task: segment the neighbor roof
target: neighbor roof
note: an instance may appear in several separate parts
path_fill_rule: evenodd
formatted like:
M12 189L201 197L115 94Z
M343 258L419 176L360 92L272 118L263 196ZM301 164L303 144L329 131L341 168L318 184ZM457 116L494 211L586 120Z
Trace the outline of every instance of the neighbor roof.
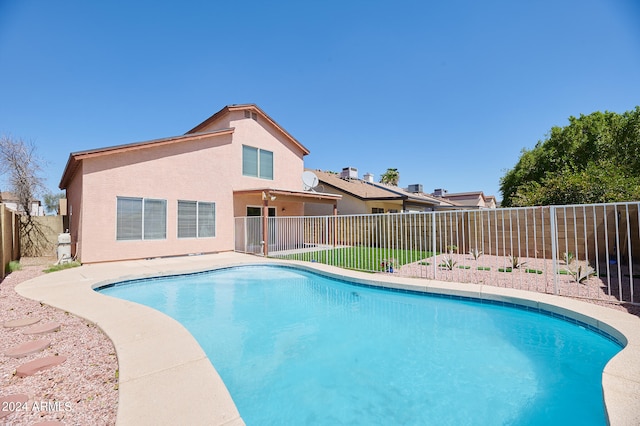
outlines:
M189 134L201 131L209 125L230 112L248 110L257 113L279 131L284 136L303 151L303 155L307 155L311 152L289 133L267 114L255 104L235 104L226 106L187 132Z
M362 200L366 200L370 201L377 200L383 201L396 200L405 200L409 202L421 205L427 205L438 206L442 205L451 206L455 206L455 204L450 202L432 197L419 194L410 193L397 187L378 183L372 183L359 179L343 179L337 174L325 172L317 170L312 170L318 177L321 183L342 191Z

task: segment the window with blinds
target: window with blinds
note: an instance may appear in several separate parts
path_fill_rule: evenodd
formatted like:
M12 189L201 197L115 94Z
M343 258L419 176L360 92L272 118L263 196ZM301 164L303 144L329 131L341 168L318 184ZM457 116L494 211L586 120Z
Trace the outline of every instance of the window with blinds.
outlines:
M142 220L143 200L140 198L125 198L117 197L117 207L116 240L142 240Z
M243 145L242 172L244 176L257 177L265 179L273 180L273 152L249 146Z
M117 197L116 240L143 240L166 239L166 221L167 217L166 206L166 200L125 197Z
M178 238L204 238L215 237L215 203L209 202L188 201L178 200Z

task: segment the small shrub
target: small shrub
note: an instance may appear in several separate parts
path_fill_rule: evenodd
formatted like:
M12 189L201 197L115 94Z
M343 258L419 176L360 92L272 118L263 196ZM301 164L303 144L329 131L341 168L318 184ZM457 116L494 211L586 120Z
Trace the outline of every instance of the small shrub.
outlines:
M474 260L478 260L478 259L483 253L484 252L480 251L476 248L472 249L471 249L469 253L474 259Z
M535 269L526 269L525 272L529 273L538 274L542 274L543 272L543 271Z
M21 270L21 264L18 262L20 261L10 261L7 266L6 268L6 272L9 273L15 272L16 271Z
M470 266L465 265L461 265L457 267L460 269L470 269Z
M595 270L588 264L584 265L578 265L575 269L567 271L573 276L576 283L582 283L587 280L591 276L596 274Z
M453 257L449 256L445 256L442 261L442 263L438 266L445 268L449 270L453 270L453 268L457 265L457 261L454 260Z
M477 266L477 270L488 271L492 270L491 269L490 267L479 266L478 268Z
M518 256L514 256L510 255L508 256L509 264L510 264L512 269L518 269L526 264L526 262L522 261L521 260Z
M498 271L501 272L512 272L513 269L510 267L506 267L508 268L499 268Z
M566 252L564 253L563 254L563 258L566 265L567 265L571 264L574 258L574 256L572 252Z
M457 252L458 248L456 245L451 245L447 246L447 251L452 254L455 252Z

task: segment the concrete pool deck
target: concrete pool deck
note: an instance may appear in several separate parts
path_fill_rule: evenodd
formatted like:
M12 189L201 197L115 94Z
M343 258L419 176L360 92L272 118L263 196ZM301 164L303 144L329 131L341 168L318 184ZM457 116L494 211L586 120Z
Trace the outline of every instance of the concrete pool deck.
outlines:
M475 284L459 284L411 278L401 278L386 274L371 274L345 270L320 264L277 260L229 252L217 254L84 265L79 267L41 276L18 285L15 289L20 295L69 312L97 324L113 342L119 363L119 397L117 417L117 425L159 425L168 424L213 425L245 425L223 382L196 341L182 325L162 313L138 304L97 293L93 288L107 284L133 279L202 271L245 264L288 264L365 284L511 303L551 312L578 320L611 335L627 346L606 365L602 379L606 408L611 425L640 425L640 318L617 310L558 296Z

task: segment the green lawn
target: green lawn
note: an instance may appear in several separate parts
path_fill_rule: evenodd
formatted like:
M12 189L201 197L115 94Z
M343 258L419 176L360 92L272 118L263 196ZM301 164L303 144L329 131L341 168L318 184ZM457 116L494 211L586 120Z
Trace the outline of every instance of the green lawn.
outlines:
M392 259L394 269L406 264L418 261L433 256L432 252L423 251L383 248L359 247L348 247L288 255L281 258L322 263L349 269L353 269L369 271L384 271L386 263L390 263Z

